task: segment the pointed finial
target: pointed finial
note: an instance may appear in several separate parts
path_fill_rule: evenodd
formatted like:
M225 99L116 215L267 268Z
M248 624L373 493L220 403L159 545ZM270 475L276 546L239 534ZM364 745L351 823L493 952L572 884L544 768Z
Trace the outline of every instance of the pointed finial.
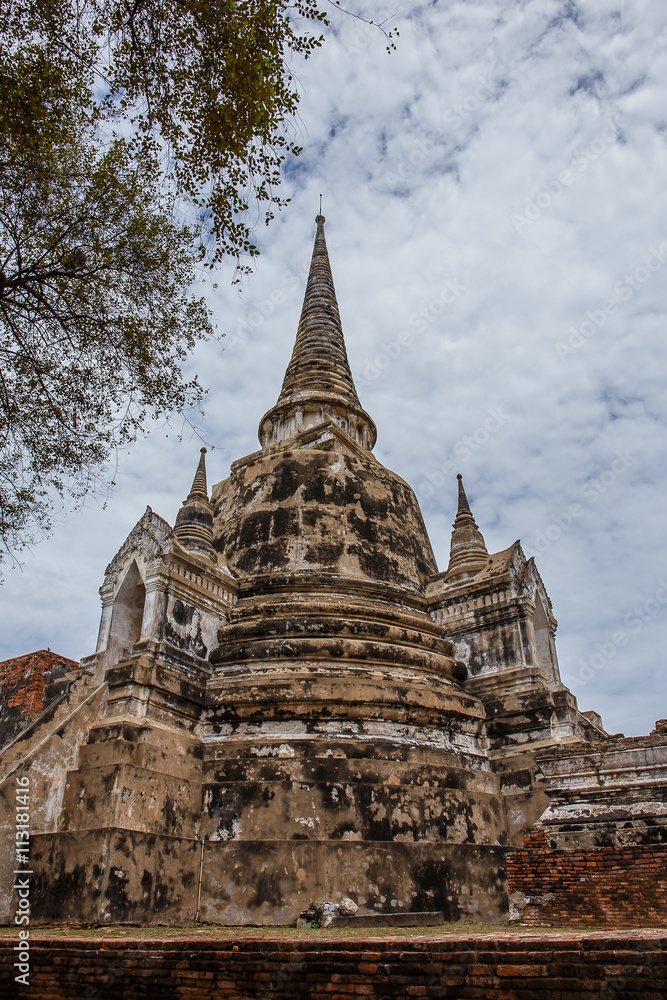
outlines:
M348 360L324 231L324 217L316 216L317 229L296 340L277 403L263 416L259 429L259 438L263 449L301 433L308 426L312 427L322 423L334 424L364 448L371 450L376 442L376 428L370 416L361 408Z
M321 193L319 197L320 199L319 211L320 217L322 214L322 195Z
M189 500L198 499L203 499L208 500L207 481L206 474L205 461L206 447L200 448L200 458L193 482L192 487L187 499Z
M457 517L463 514L472 514L467 498L463 484L462 475L457 473L458 487L458 502Z
M179 511L174 528L174 534L179 543L186 549L197 552L209 558L213 558L213 509L208 496L205 462L206 447L200 449L200 457L190 493Z
M447 581L455 580L459 582L463 582L473 577L483 569L489 559L484 539L475 521L466 496L461 474L457 474L458 486L458 507L452 533L450 552L450 559L446 576Z

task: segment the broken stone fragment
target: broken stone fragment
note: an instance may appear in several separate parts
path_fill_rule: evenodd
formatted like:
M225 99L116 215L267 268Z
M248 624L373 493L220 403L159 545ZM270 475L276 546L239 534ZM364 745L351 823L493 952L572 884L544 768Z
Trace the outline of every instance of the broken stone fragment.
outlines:
M357 912L358 908L357 904L349 897L343 897L338 904L338 913L342 916L349 916L353 915Z
M310 927L316 920L319 927L329 927L336 916L350 916L356 913L358 909L357 905L350 897L342 897L339 903L328 900L316 905L311 903L307 911L302 911L297 921L297 927Z
M339 909L338 904L332 901L325 901L316 906L318 924L322 928L328 927L332 924L334 917L338 915Z
M310 927L317 918L317 911L315 906L312 902L307 910L301 912L296 924L297 928Z

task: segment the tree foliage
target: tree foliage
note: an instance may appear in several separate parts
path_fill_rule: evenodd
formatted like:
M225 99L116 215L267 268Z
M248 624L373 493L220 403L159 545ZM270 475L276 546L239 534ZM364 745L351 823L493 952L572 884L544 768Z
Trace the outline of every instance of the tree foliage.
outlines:
M198 264L212 267L225 256L254 255L248 212L259 204L266 222L281 202L275 191L283 156L298 150L288 131L298 98L287 60L296 53L306 58L323 39L294 25L327 22L312 0L299 0L293 5L251 0L0 0L0 546L13 553L48 527L53 493L81 499L117 446L133 439L148 418L197 402L202 396L197 381L185 382L180 367L197 339L212 332L206 304L190 292Z
M10 98L2 118L3 131L31 130L37 140L57 141L57 129L87 115L88 123L104 133L116 128L129 138L129 151L146 175L160 180L163 193L200 210L198 219L214 262L229 254L238 258L250 245L246 215L251 203L265 202L267 217L271 218L271 206L283 204L274 189L279 182L279 167L286 153L301 151L289 137L291 120L298 104L298 93L286 59L297 54L307 58L324 38L296 30L295 23L329 23L314 0L298 0L294 3L247 0L12 0L0 9L0 86Z
M4 170L0 209L4 264L0 302L0 526L6 549L15 551L35 528L47 529L52 491L82 499L114 448L132 440L149 412L157 416L201 399L199 384L182 380L181 364L197 338L212 332L205 304L187 292L193 272L187 231L155 208L151 187L137 171L125 164L125 146L120 142L96 158L88 147L72 144L68 154L26 170Z

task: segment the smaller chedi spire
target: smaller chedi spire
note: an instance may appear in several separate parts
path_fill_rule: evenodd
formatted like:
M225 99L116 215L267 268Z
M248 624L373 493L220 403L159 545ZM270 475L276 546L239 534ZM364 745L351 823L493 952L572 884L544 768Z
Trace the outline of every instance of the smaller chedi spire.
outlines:
M174 534L179 543L187 550L195 551L211 559L213 551L213 510L208 496L205 461L206 448L202 448L198 465L190 492L180 509L176 519Z
M457 514L453 527L449 563L446 575L446 581L464 579L475 575L487 564L488 554L484 539L473 517L464 488L461 474L458 474L458 505Z

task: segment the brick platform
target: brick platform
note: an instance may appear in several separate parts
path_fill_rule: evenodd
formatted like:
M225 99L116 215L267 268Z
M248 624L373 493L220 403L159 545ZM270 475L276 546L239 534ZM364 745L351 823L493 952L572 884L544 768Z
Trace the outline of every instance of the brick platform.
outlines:
M667 929L662 931L476 935L446 935L352 939L312 938L233 938L105 939L105 935L31 938L31 986L19 986L13 980L14 936L0 937L0 997L7 1000L130 1000L156 997L162 1000L339 1000L366 997L388 1000L411 997L502 1000L642 1000L667 997Z

